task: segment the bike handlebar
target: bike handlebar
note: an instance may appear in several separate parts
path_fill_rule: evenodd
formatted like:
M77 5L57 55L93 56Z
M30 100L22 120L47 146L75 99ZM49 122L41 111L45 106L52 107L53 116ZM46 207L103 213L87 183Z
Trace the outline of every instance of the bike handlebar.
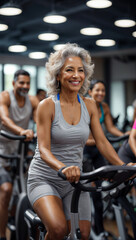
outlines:
M126 181L128 181L129 178L133 177L136 173L136 167L128 166L104 166L90 172L86 173L81 173L80 178L80 180L89 180L86 182L91 182L99 180L105 180L103 179L109 180L109 184L106 186L102 186L97 188L97 186L95 187L91 187L85 184L83 184L80 182L76 183L72 183L72 187L73 185L76 189L77 187L79 188L83 191L108 191L118 186L122 183ZM63 168L58 171L58 175L64 180L66 180L66 176L62 173Z
M12 134L14 133L10 133L3 130L0 131L0 135L1 135L9 139L16 140L25 140L26 139L26 135L21 135L23 136ZM36 139L37 137L37 136L35 133L33 139Z
M111 143L115 143L119 142L123 140L123 141L129 138L129 136L127 133L126 135L120 136L119 137L107 136L108 141Z
M25 140L26 138L26 137L24 134L23 136L17 135L7 132L3 130L1 130L0 132L0 136L1 135L9 139L16 140Z

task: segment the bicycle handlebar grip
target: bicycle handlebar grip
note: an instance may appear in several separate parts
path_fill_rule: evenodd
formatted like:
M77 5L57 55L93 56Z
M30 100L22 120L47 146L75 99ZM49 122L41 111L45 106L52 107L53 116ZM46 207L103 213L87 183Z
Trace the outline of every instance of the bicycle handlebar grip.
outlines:
M129 137L128 133L127 135L125 135L118 137L112 137L108 136L110 137L107 136L108 141L112 143L115 143L116 141L116 143L121 141L124 140L128 139Z
M26 139L26 136L25 135L21 136L10 133L3 130L1 130L0 133L1 135L9 139L16 140L22 140Z
M67 167L63 167L59 169L58 172L58 176L62 178L63 180L67 180L66 176L64 176L66 175L62 173L62 170L66 168Z

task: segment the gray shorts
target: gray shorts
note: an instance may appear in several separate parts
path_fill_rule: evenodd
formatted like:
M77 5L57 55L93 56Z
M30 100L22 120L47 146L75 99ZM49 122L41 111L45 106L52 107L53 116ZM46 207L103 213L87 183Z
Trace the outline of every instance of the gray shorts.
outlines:
M61 183L60 185L58 180L57 182L50 181L36 177L37 176L29 176L27 186L28 197L31 204L33 207L34 202L40 198L45 196L54 195L62 199L64 212L67 220L70 220L70 206L72 195L74 189L68 181L63 181L63 187ZM79 215L79 219L82 220L86 220L91 221L91 207L90 194L87 192L81 192L78 209Z

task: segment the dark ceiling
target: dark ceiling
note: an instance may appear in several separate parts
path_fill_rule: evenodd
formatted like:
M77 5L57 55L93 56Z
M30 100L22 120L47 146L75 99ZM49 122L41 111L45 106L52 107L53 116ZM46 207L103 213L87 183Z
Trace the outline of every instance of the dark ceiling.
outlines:
M75 42L89 50L94 56L103 55L107 53L113 54L115 52L126 52L127 54L136 55L136 38L132 37L132 32L136 30L136 26L129 28L119 28L114 25L114 21L119 18L122 18L128 15L136 21L136 0L112 0L112 6L108 8L102 9L97 9L86 7L86 0L21 0L17 0L13 1L21 5L23 11L20 15L16 16L4 16L0 15L0 22L6 23L9 27L7 31L0 32L0 54L4 54L14 55L8 51L8 47L13 44L19 43L27 46L27 51L23 53L15 53L15 55L19 55L27 56L29 52L36 51L43 51L48 54L53 51L53 45L56 44L70 42ZM57 24L51 24L43 22L43 17L47 14L51 12L54 7L57 13L67 16L67 20L65 23ZM86 36L79 33L81 28L89 27L94 26L98 27L102 29L102 34L98 36ZM53 42L47 41L43 41L38 39L38 34L42 33L52 31L59 34L59 39ZM95 41L102 38L111 38L116 41L116 45L112 47L102 47L96 46ZM7 0L0 0L0 8L3 4L8 2Z

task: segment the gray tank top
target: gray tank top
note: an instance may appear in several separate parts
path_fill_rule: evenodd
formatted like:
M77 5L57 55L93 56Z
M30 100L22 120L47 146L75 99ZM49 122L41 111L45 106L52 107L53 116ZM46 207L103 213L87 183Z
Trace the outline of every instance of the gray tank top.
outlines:
M12 89L10 92L9 90L10 102L9 113L9 117L13 120L15 124L25 129L29 128L28 127L29 121L32 115L32 107L31 103L29 99L29 96L26 96L25 103L23 107L19 107L14 94ZM8 139L3 137L0 134L0 153L5 154L11 154L15 152L17 150L18 146L17 141L11 140ZM0 121L0 130L4 130L8 132L10 132L9 129L8 129L2 125L1 120ZM2 162L0 158L0 163Z
M51 132L51 151L56 158L67 166L74 165L79 166L81 170L82 168L83 153L83 149L88 138L90 131L90 117L84 101L80 98L81 108L81 117L79 123L76 125L71 125L67 123L64 119L62 114L60 102L57 98L57 96L56 96L51 99L54 101L55 107L55 115L54 119L52 123ZM39 149L37 144L34 157L32 161L31 162L29 169L29 176L31 180L31 174L37 176L44 176L45 179L52 180L58 180L57 172L48 166L40 157Z

